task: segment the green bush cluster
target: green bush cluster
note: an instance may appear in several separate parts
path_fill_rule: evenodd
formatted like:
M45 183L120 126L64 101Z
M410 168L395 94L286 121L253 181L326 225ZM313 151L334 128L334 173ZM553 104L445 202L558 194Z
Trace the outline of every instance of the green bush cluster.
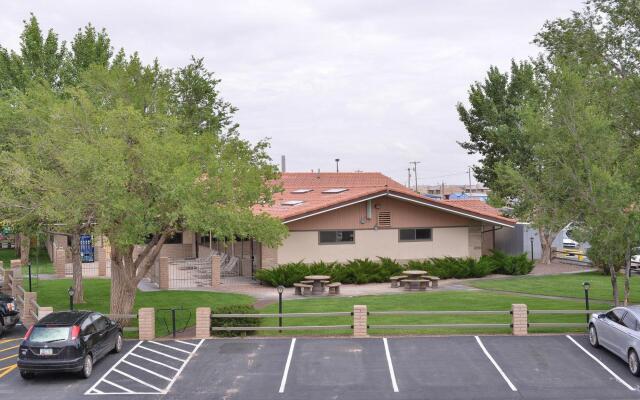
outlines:
M252 317L239 317L227 318L211 317L211 327L254 327L260 325L260 318ZM260 313L251 305L241 304L222 306L212 310L212 314L256 314ZM238 336L243 334L250 335L255 334L255 331L222 331L212 330L212 335L217 336L229 337Z
M442 279L457 278L455 279L477 278L492 274L519 275L526 275L533 269L534 264L524 253L516 256L511 256L499 251L492 251L492 254L483 256L478 260L471 258L456 258L452 257L434 258L422 261L409 261L408 266L411 269L422 269L428 271L429 275L437 276Z
M460 279L482 277L493 273L511 275L526 275L534 268L534 263L528 259L526 254L515 256L510 256L498 251L493 251L491 255L483 256L478 260L471 258L456 258L452 257L434 258L422 261L416 260L409 261L407 266L403 266L394 260L387 258L380 258L376 261L368 259L359 259L351 260L343 264L335 262L331 263L319 262L307 264L303 262L281 264L272 269L261 269L256 272L256 278L263 283L273 286L283 285L290 288L294 283L302 281L306 275L330 275L332 281L345 283L360 284L382 282L387 282L391 276L398 275L405 269L413 269L426 270L429 275L437 276L443 279L455 278Z
M351 260L343 264L334 262L330 263L318 262L308 264L301 262L282 264L277 266L272 269L261 269L256 272L256 278L262 282L269 285L274 286L282 285L286 287L291 287L294 283L302 281L306 275L330 275L332 281L345 283L360 284L383 282L387 282L391 276L397 275L404 269L400 264L393 260L388 258L379 258L378 261L367 259L357 259Z

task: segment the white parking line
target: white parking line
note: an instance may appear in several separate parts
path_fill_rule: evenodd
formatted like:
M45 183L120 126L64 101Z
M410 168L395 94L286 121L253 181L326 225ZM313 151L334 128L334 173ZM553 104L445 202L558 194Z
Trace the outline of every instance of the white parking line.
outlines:
M138 365L125 360L123 360L123 363L125 363L135 368L139 369L162 379L170 382L172 380L160 374L146 368L142 367Z
M172 359L182 362L186 361L185 360L178 357L171 356L156 350L141 345L139 348L158 354L166 357Z
M122 390L126 393L130 394L134 394L134 392L120 385L110 381L106 379L101 380L106 383ZM105 394L105 393L96 389L89 389L92 391L97 394Z
M193 356L204 342L204 339L201 339L199 343L196 346L193 351L184 362L170 384L169 384L165 390L165 393L168 393L171 388L181 373Z
M619 382L623 385L628 389L632 391L636 391L633 387L616 374L602 362L596 357L577 342L570 336L566 334L566 337L591 358L595 361Z
M135 345L117 362L104 374L102 379L98 379L94 385L84 393L87 394L99 394L94 392L94 391L101 381L103 381L114 386L122 389L122 387L120 387L105 379L104 378L116 368L118 364L130 354L137 348L141 345L142 341L140 341ZM127 389L124 389L129 392L131 392Z
M118 369L115 369L112 371L120 374L130 379L148 387L157 391L162 394L163 390L142 380L137 378Z
M188 342L179 340L175 340L175 342L180 343L187 345L189 345L195 347L198 345Z
M478 336L474 336L477 342L483 351L484 353L494 366L509 386L513 392L517 391L517 389L513 383L512 383L504 372L485 347L481 340Z
M395 393L399 392L395 376L394 368L392 362L388 345L387 338L383 338L384 348L385 346L385 352L388 364L389 371L391 379L393 390Z
M141 341L135 345L119 360L89 389L83 394L88 395L98 395L135 394L139 395L146 394L167 394L177 379L204 341L204 339L195 344L192 352L186 352L190 355L185 359L177 358L149 348L143 345ZM161 388L149 383L138 377L131 371L128 373L117 368L121 365L128 365L169 382L165 388ZM153 390L144 392L134 391L125 387L123 382L116 383L109 379L111 373L116 373L121 375L131 381L136 382ZM180 368L176 368L159 361L139 355L134 352L137 349L144 349L152 352L181 362ZM135 357L169 369L173 371L172 377L167 376L149 369L151 366L144 367L133 362L131 357ZM101 382L122 390L121 392L108 391L97 389Z
M192 353L191 352L172 346L171 346L161 343L154 341L149 341L149 343L153 343L153 344L161 346L172 349L178 351L188 354Z
M293 353L296 340L296 338L292 338L292 339L288 356L286 362L281 383L279 390L279 393L284 393L285 387L290 366Z
M166 364L149 358L142 356L139 355L135 353L130 353L130 356L132 356L145 360L149 362L154 363L175 371L178 371L179 369Z

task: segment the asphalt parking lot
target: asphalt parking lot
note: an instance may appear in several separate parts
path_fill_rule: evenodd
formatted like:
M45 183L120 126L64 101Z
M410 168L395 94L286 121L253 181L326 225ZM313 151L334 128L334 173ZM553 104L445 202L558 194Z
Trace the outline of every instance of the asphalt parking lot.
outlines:
M128 341L122 354L109 356L95 365L93 377L85 381L72 376L52 374L39 376L29 381L22 381L17 370L0 370L0 394L16 394L25 398L46 398L50 400L99 398L107 400L135 394L136 398L202 399L399 399L640 399L640 380L629 373L624 362L604 350L591 348L584 335L518 336L399 337L355 339L349 338L261 338L139 342ZM12 355L19 341L3 338L0 342L0 359Z

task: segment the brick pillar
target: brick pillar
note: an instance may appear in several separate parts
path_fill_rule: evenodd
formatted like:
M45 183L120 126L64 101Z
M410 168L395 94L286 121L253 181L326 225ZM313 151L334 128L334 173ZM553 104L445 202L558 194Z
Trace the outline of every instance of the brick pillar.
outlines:
M528 334L528 313L526 304L512 304L512 331L513 335L518 336L523 336Z
M368 337L368 333L367 331L368 327L367 314L367 305L354 305L353 312L353 337Z
M155 308L140 308L138 311L138 315L139 337L140 340L155 340Z
M221 257L218 255L213 255L212 258L211 273L212 271L211 284L212 287L216 287L221 285Z
M107 259L106 258L106 251L104 247L98 247L97 249L98 261L98 275L102 277L106 276Z
M160 257L159 260L159 289L169 289L169 257Z
M207 307L197 307L196 310L196 338L201 339L209 338L211 330L211 308Z
M23 308L21 311L21 319L23 323L27 328L36 323L37 321L36 317L31 313L35 313L37 316L37 311L32 303L37 300L37 292L24 292L24 303Z
M19 287L23 287L23 279L21 269L20 267L16 268L13 268L12 271L13 278L12 285L12 289L11 296L15 298L17 298L18 295L22 296L22 292L19 288Z
M13 273L11 269L4 269L3 272L3 278L2 293L6 294L10 294L9 281L11 276L12 278L13 274Z
M44 317L49 314L53 313L53 307L40 307L38 311L38 320L42 319Z
M54 249L54 268L56 277L60 278L64 278L65 276L66 254L64 248L58 247Z

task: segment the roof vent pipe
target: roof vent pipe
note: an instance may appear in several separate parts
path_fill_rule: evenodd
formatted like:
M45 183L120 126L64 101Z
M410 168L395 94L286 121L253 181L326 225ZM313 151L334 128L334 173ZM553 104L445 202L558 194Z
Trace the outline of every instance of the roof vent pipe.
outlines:
M286 172L286 162L285 155L282 155L281 158L281 172L284 173Z

